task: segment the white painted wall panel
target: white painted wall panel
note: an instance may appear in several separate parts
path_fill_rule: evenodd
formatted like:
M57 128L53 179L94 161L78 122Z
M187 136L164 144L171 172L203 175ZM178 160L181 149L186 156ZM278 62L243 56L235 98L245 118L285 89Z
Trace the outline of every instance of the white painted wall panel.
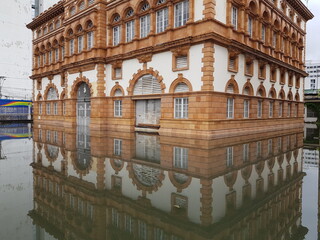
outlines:
M216 8L215 13L216 11L216 17L215 15L216 20L217 20L225 24L226 24L226 10L227 4L226 0L220 0L216 1Z

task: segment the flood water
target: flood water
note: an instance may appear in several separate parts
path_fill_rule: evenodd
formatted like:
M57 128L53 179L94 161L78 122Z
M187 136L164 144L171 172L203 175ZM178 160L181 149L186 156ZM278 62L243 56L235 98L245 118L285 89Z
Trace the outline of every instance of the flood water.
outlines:
M90 132L85 128L66 129L50 126L35 126L18 124L11 126L0 125L0 240L32 239L37 240L61 239L90 240L136 239L155 240L210 240L281 240L298 239L314 240L318 238L318 153L312 144L304 144L304 129L295 129L251 135L244 134L237 137L217 137L212 140L170 137L140 133L114 132Z

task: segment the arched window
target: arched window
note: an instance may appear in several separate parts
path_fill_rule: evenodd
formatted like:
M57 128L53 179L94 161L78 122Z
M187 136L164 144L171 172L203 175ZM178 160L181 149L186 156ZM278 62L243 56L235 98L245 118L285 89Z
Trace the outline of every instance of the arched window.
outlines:
M189 90L189 89L188 85L182 82L180 84L179 82L175 88L174 92L176 93L181 92L188 92Z
M143 76L142 76L136 83L134 87L133 95L153 94L160 94L162 93L160 84L157 79L157 78L151 75L152 74L148 74Z
M84 9L85 7L85 3L83 0L79 5L79 9L80 11Z
M71 7L69 12L71 17L72 16L76 13L76 8L75 7Z
M51 87L48 91L47 96L47 100L56 100L58 99L58 95L55 89Z

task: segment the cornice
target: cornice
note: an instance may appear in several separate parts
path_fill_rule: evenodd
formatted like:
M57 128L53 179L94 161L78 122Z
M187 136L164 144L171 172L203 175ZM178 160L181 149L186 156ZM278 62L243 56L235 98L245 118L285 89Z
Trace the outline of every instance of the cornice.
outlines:
M304 20L308 20L307 21L313 18L314 16L310 10L300 1L302 0L285 0L296 10L297 10L300 15L306 19Z
M45 11L35 18L33 20L31 23L27 24L27 28L33 30L39 26L47 22L55 17L60 15L60 14L64 13L64 5L63 5L65 0L61 0L61 1L54 5L52 7Z

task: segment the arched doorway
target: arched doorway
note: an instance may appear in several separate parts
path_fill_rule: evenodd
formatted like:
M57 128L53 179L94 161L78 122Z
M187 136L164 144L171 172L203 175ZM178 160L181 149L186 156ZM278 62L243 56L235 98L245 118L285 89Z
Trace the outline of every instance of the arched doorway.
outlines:
M89 86L85 83L84 82L79 85L77 93L77 125L86 126L88 126L90 122L90 115L91 107L90 96L91 98L90 90Z

